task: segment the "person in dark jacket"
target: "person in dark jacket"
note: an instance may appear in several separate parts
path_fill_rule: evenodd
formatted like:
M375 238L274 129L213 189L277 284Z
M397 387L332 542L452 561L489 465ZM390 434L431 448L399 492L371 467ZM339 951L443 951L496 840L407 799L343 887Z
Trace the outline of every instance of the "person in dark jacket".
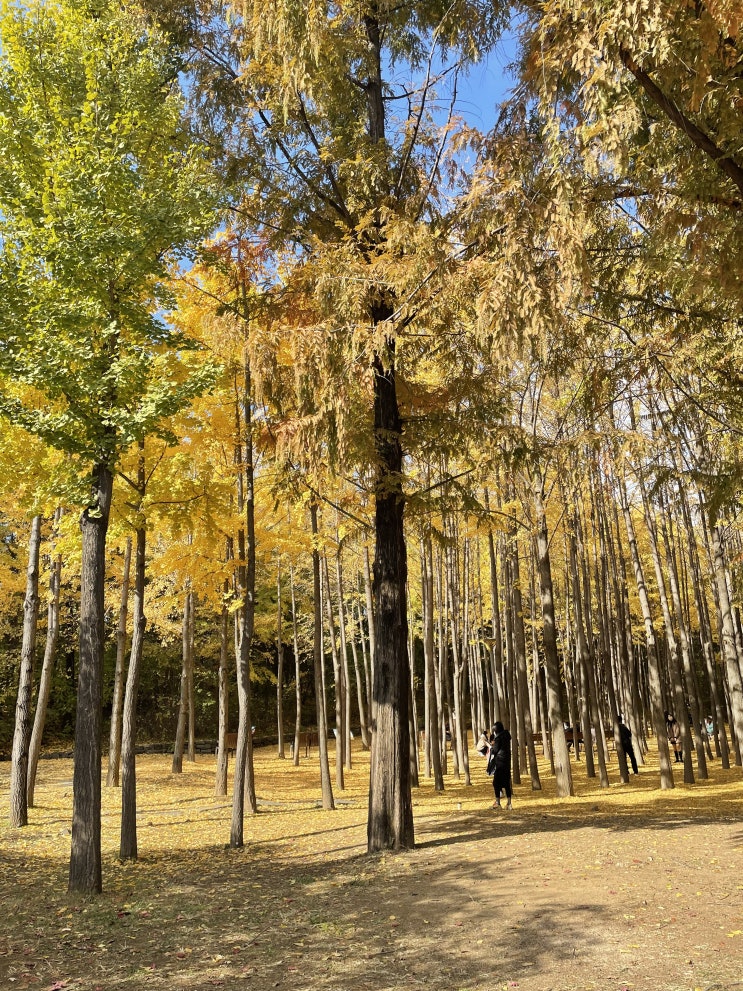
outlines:
M638 765L632 742L632 735L630 730L620 718L619 728L622 746L631 763L632 769L634 774L638 774Z
M493 776L493 784L495 795L494 808L501 806L501 793L505 791L508 809L512 809L511 762L511 735L504 727L501 721L497 721L494 726L490 740L490 750L488 762L488 774Z

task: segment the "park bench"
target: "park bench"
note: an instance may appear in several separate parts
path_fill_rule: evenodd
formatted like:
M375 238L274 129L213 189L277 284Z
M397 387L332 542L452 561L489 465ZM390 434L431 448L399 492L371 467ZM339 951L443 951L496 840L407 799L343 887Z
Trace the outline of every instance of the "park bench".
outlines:
M319 746L318 735L316 731L306 731L299 734L298 746L300 751L304 748L304 756L308 758L311 748ZM290 756L294 757L294 752L295 740L290 741Z
M228 756L235 753L237 745L238 732L227 732L225 735L225 749ZM255 737L255 726L251 726L251 735ZM216 749L218 752L218 745Z
M579 746L584 743L583 733L578 729L577 734L571 726L564 729L567 746L569 750L574 745L577 735L577 742ZM534 743L543 743L542 732L532 733L532 738Z
M424 729L419 732L419 749L420 749L425 751L426 741L426 735ZM446 738L446 749L452 750L451 735L448 729L445 734Z

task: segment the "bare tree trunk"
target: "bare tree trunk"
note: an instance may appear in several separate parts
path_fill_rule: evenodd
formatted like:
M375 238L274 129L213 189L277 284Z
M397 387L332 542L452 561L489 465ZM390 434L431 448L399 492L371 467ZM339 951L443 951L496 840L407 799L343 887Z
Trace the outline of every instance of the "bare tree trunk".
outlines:
M339 668L342 681L343 709L343 744L344 764L346 769L350 769L352 765L351 744L351 699L348 654L346 632L345 607L343 589L343 577L341 557L341 548L339 542L336 557L336 585L338 601L338 616L340 647L340 659Z
M138 855L136 815L136 712L139 678L141 667L146 619L144 610L146 530L144 525L139 525L136 533L135 587L132 640L123 710L122 733L122 803L120 845L120 858L135 860ZM140 492L143 497L146 483L143 457L141 457L139 475Z
M295 723L293 757L293 766L299 766L299 747L301 731L302 702L300 660L298 637L298 627L294 581L293 576L293 566L290 565L290 587L291 595L292 617L293 644L295 667Z
M121 727L123 703L124 675L124 664L126 652L128 605L132 543L131 536L127 538L125 547L121 594L117 633L117 647L114 678L109 743L108 767L106 783L107 787L118 787L121 755Z
M278 741L278 758L285 759L283 698L284 680L284 657L282 633L281 559L278 554L277 559L277 719Z
M226 601L224 601L222 607L220 617L220 653L218 677L218 734L215 782L215 796L227 796L228 760L226 744L226 736L229 723L229 669L228 664L229 612ZM225 581L224 590L225 600L229 592L229 582Z
M655 516L646 491L643 478L639 476L638 481L643 503L646 524L650 540L650 549L656 575L656 579L666 635L666 643L668 651L668 665L672 692L674 697L674 707L681 732L683 755L683 773L684 783L694 783L694 775L691 756L691 737L688 717L681 680L678 648L669 608L665 582L665 577L660 557Z
M582 680L588 718L588 734L584 733L586 758L590 749L592 753L592 742L591 727L595 729L600 783L600 787L609 787L609 783L599 710L597 702L595 680L592 684L593 661L586 636L584 622L583 599L578 568L578 556L579 540L581 536L577 514L573 520L573 528L570 538L570 564L572 573L576 631L577 635L577 651L580 662ZM582 551L582 540L580 546Z
M254 469L251 373L246 344L243 361L242 414L243 429L239 432L240 446L244 446L244 499L245 525L244 536L245 542L243 599L240 614L240 647L237 664L238 710L238 733L235 755L230 842L231 848L241 848L244 843L244 812L246 801L251 812L257 813L257 804L253 768L253 748L251 718L251 663L255 615L256 560Z
M314 630L313 646L315 694L322 800L323 808L329 810L335 809L329 766L327 743L328 729L323 687L323 660L321 639L322 629L322 613L319 551L313 542L312 558L313 566ZM318 533L318 524L317 505L313 502L310 506L312 533L315 539Z
M369 743L366 708L363 687L363 675L359 658L355 632L355 624L353 612L353 605L350 606L350 641L353 660L357 694L357 701L359 713L360 732L363 750L369 750Z
M342 677L339 659L329 582L327 559L323 553L322 562L322 576L323 582L321 591L324 595L333 668L335 695L335 725L334 730L335 750L336 786L339 790L344 790L344 707Z
M734 636L732 610L728 590L723 547L719 529L710 511L710 524L709 531L713 556L714 575L717 589L721 615L722 639L722 648L730 705L730 717L735 736L733 741L738 743L738 747L743 746L743 687Z
M188 626L187 630L188 644L188 651L187 655L188 661L188 744L187 753L189 762L195 762L195 704L194 681L194 637L196 597L192 589L188 595Z
M544 496L542 479L535 474L533 488L536 516L536 534L537 566L540 582L543 625L543 641L547 684L548 710L552 739L558 797L572 796L574 792L569 756L561 712L559 658L557 648L555 613L546 515L543 503Z
M425 723L426 745L426 765L432 767L435 791L440 792L444 790L439 733L439 718L435 684L434 621L433 554L430 533L421 544L421 570L422 578L424 661L425 665L424 678L424 688L426 699L426 719Z
M184 600L182 624L182 663L180 685L180 698L172 763L171 768L171 773L181 774L183 769L183 759L188 718L189 668L189 629L190 591L187 591Z
M690 735L693 739L697 758L697 774L700 780L708 780L708 774L702 734L702 718L700 713L695 682L692 667L691 646L681 601L677 564L668 529L668 524L663 514L666 507L661 505L662 513L659 526L664 548L669 584L679 637L684 685L688 702L691 712L691 720Z
M106 541L114 476L107 465L99 464L92 470L90 501L81 518L82 540L80 619L80 649L74 754L72 839L68 888L70 892L100 892L102 888L101 847L101 729L102 681L104 637Z
M39 603L38 584L42 517L37 515L32 518L29 541L29 553L26 577L26 587L23 610L24 616L18 693L16 703L12 754L10 788L10 823L14 828L28 825L27 787L30 729L31 699Z
M510 560L512 584L511 595L513 610L513 629L516 682L518 691L518 704L521 715L519 722L519 732L523 735L527 753L532 791L542 790L533 736L533 728L529 703L527 682L526 641L524 623L524 612L518 544L516 538L515 528L511 528L511 549Z
M50 693L59 633L59 607L62 563L60 555L52 559L49 584L49 598L47 612L47 628L45 649L41 672L34 720L29 749L27 780L27 803L29 808L33 807L36 776L42 741ZM61 517L61 509L55 511L55 528Z
M624 479L619 479L619 492L639 599L645 627L650 697L650 704L659 757L661 789L669 789L674 787L673 773L671 768L665 722L656 639L642 565L640 558Z
M369 727L373 730L375 714L374 712L375 706L373 687L374 683L374 668L376 653L376 624L374 612L374 604L369 553L369 548L364 545L364 588L366 604L366 610L369 652L369 670L367 674L367 684L369 704Z
M390 353L390 367L385 369L378 355L374 360L375 438L378 461L375 501L376 546L374 568L376 651L374 666L374 729L372 741L367 846L368 852L414 847L414 838L409 753L409 667L407 655L407 621L406 598L407 563L403 526L404 496L402 489L402 471L401 424L396 395L394 353ZM375 325L392 314L386 309L375 314ZM377 95L381 107L381 84Z

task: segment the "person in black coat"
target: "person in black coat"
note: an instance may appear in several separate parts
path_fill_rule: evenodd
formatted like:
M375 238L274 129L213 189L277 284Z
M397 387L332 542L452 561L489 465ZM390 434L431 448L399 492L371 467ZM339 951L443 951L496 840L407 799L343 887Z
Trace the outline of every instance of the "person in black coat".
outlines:
M504 727L501 721L497 721L494 726L490 740L490 749L487 772L493 776L493 784L495 795L494 808L501 806L501 793L505 791L508 809L512 809L511 762L511 735Z
M632 735L630 730L620 718L619 724L619 728L622 746L631 763L632 769L634 774L638 774L638 766L632 740Z

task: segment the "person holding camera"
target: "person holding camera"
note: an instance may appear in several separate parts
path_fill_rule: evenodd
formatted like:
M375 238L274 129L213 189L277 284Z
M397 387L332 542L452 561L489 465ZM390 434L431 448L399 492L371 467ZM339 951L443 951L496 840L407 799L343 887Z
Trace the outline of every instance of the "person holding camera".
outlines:
M498 721L494 725L492 734L490 738L490 750L488 760L487 774L493 776L493 786L495 794L494 808L501 808L501 798L504 791L507 799L506 809L512 809L511 760L511 735L505 728L502 722Z

